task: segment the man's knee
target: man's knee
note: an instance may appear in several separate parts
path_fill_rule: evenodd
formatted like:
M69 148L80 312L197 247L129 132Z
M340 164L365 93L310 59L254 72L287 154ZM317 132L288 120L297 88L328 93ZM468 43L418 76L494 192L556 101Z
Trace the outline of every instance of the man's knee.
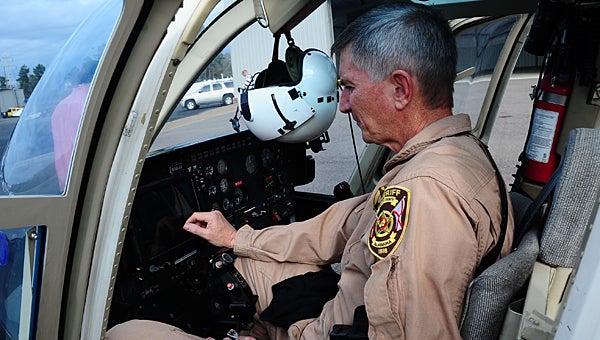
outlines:
M124 339L129 340L145 340L162 339L185 340L201 340L202 338L189 334L174 326L155 321L147 320L132 320L116 325L107 331L105 339L110 340Z

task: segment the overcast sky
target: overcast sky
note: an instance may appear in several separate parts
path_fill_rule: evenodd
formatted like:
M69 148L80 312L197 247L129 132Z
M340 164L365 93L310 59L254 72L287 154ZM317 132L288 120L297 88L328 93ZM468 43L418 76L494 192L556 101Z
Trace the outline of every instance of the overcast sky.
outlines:
M18 76L19 69L25 64L31 71L36 65L41 64L48 68L57 54L75 29L103 0L0 0L0 11L2 19L0 29L0 76L6 76L14 81Z

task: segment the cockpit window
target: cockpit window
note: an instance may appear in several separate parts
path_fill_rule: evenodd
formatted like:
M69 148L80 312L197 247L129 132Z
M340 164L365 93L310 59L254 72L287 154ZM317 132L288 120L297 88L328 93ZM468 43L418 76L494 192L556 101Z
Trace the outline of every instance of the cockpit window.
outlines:
M39 296L44 258L44 249L46 245L46 226L41 226L15 228L0 230L0 282L3 282L0 286L0 339L32 339L32 332L36 327L36 321L38 317Z
M516 17L512 16L491 21L462 30L456 37L458 56L457 73L466 73L455 83L454 102L454 113L468 113L474 128L477 124L485 96L491 81L492 76L501 52L512 28L516 22Z
M226 9L235 1L227 0L225 1L217 1L219 2L213 4L214 7L212 9L210 13L205 21L203 26L199 33L200 36L209 26L213 24L214 21L226 11Z
M109 0L93 12L77 29L57 56L36 87L25 107L21 117L15 128L2 160L0 175L2 185L0 195L59 195L64 193L69 179L72 158L78 135L79 128L86 104L91 84L122 7L122 0Z
M241 132L248 129L238 110L240 94L272 61L274 41L272 33L255 22L229 43L198 76L197 81L188 89L178 105L174 108L167 123L163 127L151 146L150 153L158 152L162 150L178 148L185 145L236 133L235 128L236 118ZM317 161L316 178L326 178L296 187L299 191L331 195L335 184L341 181L347 181L355 168L355 153L360 154L366 145L362 139L357 125L345 114L337 113L328 133L329 140L323 147L331 151L327 152L308 150L309 155ZM292 30L291 34L296 45L302 49L314 48L328 53L333 41L333 32L325 29L330 26L331 14L328 5L324 4L312 14ZM204 102L198 100L209 96L196 96L196 102L191 101L192 93L202 88L204 81L220 81L225 79L232 79L224 81L224 87L214 93L218 96ZM283 39L279 45L278 59L284 59L287 46ZM323 27L323 34L314 35L314 27ZM234 96L232 105L226 98L231 92Z

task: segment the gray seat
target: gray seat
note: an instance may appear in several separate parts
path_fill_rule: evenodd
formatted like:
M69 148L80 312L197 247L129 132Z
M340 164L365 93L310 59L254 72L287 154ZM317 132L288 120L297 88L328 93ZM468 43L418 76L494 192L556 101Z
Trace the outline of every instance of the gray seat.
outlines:
M500 333L508 307L525 285L532 272L534 264L539 252L539 246L537 234L537 230L533 229L527 232L515 250L489 267L471 282L467 291L460 328L462 338L466 340L496 339Z
M539 241L535 230L529 231L521 241L515 251L495 263L473 280L467 291L460 328L463 339L498 339L508 307L533 273L530 285L537 280L536 270L543 276L555 268L566 267L573 268L580 254L587 224L593 209L594 201L600 186L600 129L574 129L569 135L562 163L562 167L546 223ZM528 297L525 302L524 315L541 315L540 318L527 317L531 324L522 324L521 328L526 333L547 333L554 320L556 307L560 301L540 301L540 296ZM515 217L518 225L528 204L526 200L511 193ZM564 280L558 288L560 297L565 281ZM542 285L549 285L542 277ZM517 229L514 234L520 234ZM565 277L571 274L567 272Z
M466 292L460 326L461 337L466 340L496 339L500 333L509 304L514 300L516 296L524 287L532 272L534 264L539 253L539 242L536 230L531 230L524 235L521 241L513 252L493 264L472 280ZM512 204L515 226L523 226L521 222L527 218L528 210L532 204L532 200L526 196L516 192L510 192L510 199ZM515 230L514 235L520 234L520 230Z
M568 295L567 286L582 253L589 223L600 187L600 129L578 128L570 132L562 162L563 170L555 190L554 197L540 240L540 254L534 268L523 310L519 334L525 338L539 337L549 337L555 332L555 325L561 306Z
M563 162L563 172L557 185L553 201L543 233L540 240L540 261L552 266L573 268L578 260L585 233L594 205L600 185L600 129L585 129L581 128L572 130L569 137Z

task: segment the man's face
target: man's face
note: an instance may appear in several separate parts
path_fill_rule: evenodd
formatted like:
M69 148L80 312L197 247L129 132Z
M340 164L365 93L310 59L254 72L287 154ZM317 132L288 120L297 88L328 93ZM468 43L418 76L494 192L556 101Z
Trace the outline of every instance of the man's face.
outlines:
M389 141L393 136L393 129L398 129L399 127L394 116L393 103L391 100L393 93L393 88L386 79L380 82L372 82L367 72L357 67L352 60L350 49L346 47L342 51L340 55L340 65L339 70L340 76L343 86L343 90L340 97L339 108L341 112L350 114L361 129L363 140L367 143L375 143L381 145L387 145Z

